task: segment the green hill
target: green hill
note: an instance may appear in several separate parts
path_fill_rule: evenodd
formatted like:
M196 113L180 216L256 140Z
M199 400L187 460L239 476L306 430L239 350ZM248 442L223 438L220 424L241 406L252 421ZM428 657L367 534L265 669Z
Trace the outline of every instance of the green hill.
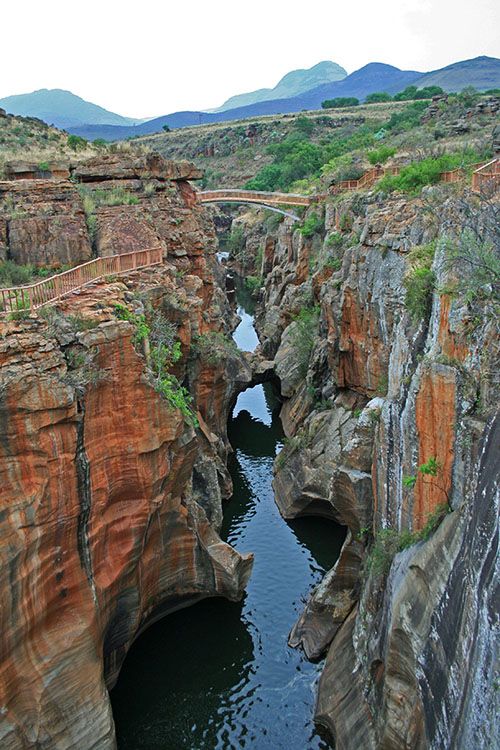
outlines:
M323 84L341 80L347 76L347 72L339 65L330 61L323 61L308 69L300 69L289 72L282 78L274 88L265 88L255 91L233 96L217 109L213 110L217 112L242 106L254 104L258 102L293 97Z
M12 114L28 117L36 117L48 123L64 129L86 124L99 125L106 124L128 126L141 122L141 120L125 117L109 111L85 100L69 91L58 89L41 89L31 93L11 96L0 99L0 107Z

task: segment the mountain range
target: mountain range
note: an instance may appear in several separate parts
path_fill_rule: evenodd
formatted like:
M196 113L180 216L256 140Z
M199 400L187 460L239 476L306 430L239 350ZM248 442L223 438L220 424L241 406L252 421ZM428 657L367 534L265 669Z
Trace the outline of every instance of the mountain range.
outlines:
M0 107L14 114L37 117L68 131L91 140L102 138L109 140L119 140L158 132L165 126L176 128L269 115L320 108L323 100L338 97L355 97L362 100L369 94L379 90L394 94L410 85L421 87L435 84L450 92L462 90L465 86L473 86L479 90L500 87L500 59L483 56L469 60L461 61L432 72L404 71L394 66L373 62L348 75L338 64L325 61L307 70L291 71L272 89L265 89L231 97L217 110L208 112L196 111L182 111L143 121L117 115L61 89L49 90L45 89L27 94L0 99Z
M282 78L274 88L264 88L251 92L230 97L223 105L211 111L219 112L264 101L278 99L284 99L296 96L321 85L344 79L347 75L346 70L336 63L329 61L323 61L310 68L291 71Z
M11 96L0 99L0 107L11 113L16 115L37 117L51 125L64 129L88 124L97 125L105 124L119 126L130 126L144 121L140 119L125 117L107 110L63 89L41 89L31 93Z

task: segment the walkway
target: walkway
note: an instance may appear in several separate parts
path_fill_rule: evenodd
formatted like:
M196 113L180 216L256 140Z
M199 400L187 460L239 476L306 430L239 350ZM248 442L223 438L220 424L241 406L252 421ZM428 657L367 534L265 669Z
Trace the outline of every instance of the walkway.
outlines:
M161 264L163 259L163 248L153 248L109 257L101 257L77 266L69 270L39 281L30 285L10 288L0 288L0 314L15 313L24 310L36 309L53 302L89 284L97 281L109 275L113 276L156 265Z
M245 203L253 203L276 206L282 205L295 206L309 206L316 201L316 196L306 196L288 193L243 190L241 189L223 189L219 190L210 190L196 192L197 200L202 203L226 202Z

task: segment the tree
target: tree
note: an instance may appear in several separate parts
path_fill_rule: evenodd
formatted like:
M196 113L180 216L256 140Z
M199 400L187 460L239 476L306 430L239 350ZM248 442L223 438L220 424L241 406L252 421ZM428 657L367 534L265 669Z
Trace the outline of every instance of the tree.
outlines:
M162 130L167 133L171 131L171 129L169 125L168 124L164 124L162 127Z
M76 135L72 134L67 137L67 145L73 150L77 151L85 148L88 144L88 140Z
M406 87L403 91L397 93L393 96L394 101L403 101L415 99L415 96L417 92L417 86L411 85Z
M336 97L338 98L328 99L323 101L321 105L323 109L336 108L355 106L359 105L359 99L352 97Z
M393 100L391 95L385 92L375 92L366 96L365 103L371 103L388 102Z

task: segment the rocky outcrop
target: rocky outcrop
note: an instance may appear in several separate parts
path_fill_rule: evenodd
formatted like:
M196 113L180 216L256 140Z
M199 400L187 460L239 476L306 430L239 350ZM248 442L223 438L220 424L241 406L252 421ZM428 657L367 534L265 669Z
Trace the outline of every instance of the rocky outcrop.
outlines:
M0 352L0 484L2 488L0 591L2 610L0 675L0 745L7 750L41 747L115 748L113 721L106 689L113 685L129 646L140 631L156 619L209 595L240 599L252 566L252 555L241 555L218 538L222 500L232 490L225 466L228 446L225 430L228 411L238 392L251 378L250 368L234 349L223 348L219 358L203 359L194 343L212 333L223 339L223 321L231 319L214 277L213 234L204 234L204 220L193 216L185 237L179 236L186 253L166 264L83 289L61 302L55 311L1 323ZM148 348L143 348L134 325L115 316L116 303L149 320L168 320L181 344L182 356L173 373L191 393L198 427L158 391L147 364Z
M38 266L58 266L83 262L91 258L92 253L82 201L75 184L65 180L23 180L16 181L0 181L0 225L4 225L4 231L0 231L0 253L19 264L32 264Z
M198 228L203 224L201 209L195 210L195 191L187 180L200 178L203 174L188 162L173 163L153 153L142 156L119 154L101 155L71 169L71 179L38 179L39 173L21 172L22 178L0 181L0 257L21 264L49 267L82 263L94 256L107 256L162 246L165 255L187 256L197 250L200 256L205 248ZM27 170L28 164L11 165L10 170ZM205 221L204 230L212 243L213 232Z
M448 289L471 273L469 266L449 262L449 242L457 244L471 214L482 242L497 242L481 206L467 207L472 198L448 199L439 189L431 189L420 199L353 197L326 207L324 236L313 239L309 264L313 274L305 279L300 249L303 239L284 223L275 238L271 270L265 281L264 310L259 319L263 350L273 356L288 399L282 410L290 440L276 460L274 484L278 506L286 518L308 513L330 516L349 528L340 559L311 596L289 639L293 646L301 645L310 659L329 651L319 689L316 720L332 731L338 748L411 749L473 746L488 748L496 701L488 687L493 679L493 638L492 593L499 579L494 560L497 542L498 468L491 451L497 428L492 420L498 401L498 386L492 374L498 367L498 351L491 295L437 293L421 307L421 320L410 316L405 302L417 247L433 241L435 249L432 270L437 290ZM320 316L308 357L307 374L298 375L299 338L293 333L299 311L320 308Z
M190 162L180 160L174 161L165 159L154 151L139 155L133 154L104 154L97 156L78 166L72 171L73 177L79 182L100 182L116 180L135 180L184 181L201 179L204 173Z

